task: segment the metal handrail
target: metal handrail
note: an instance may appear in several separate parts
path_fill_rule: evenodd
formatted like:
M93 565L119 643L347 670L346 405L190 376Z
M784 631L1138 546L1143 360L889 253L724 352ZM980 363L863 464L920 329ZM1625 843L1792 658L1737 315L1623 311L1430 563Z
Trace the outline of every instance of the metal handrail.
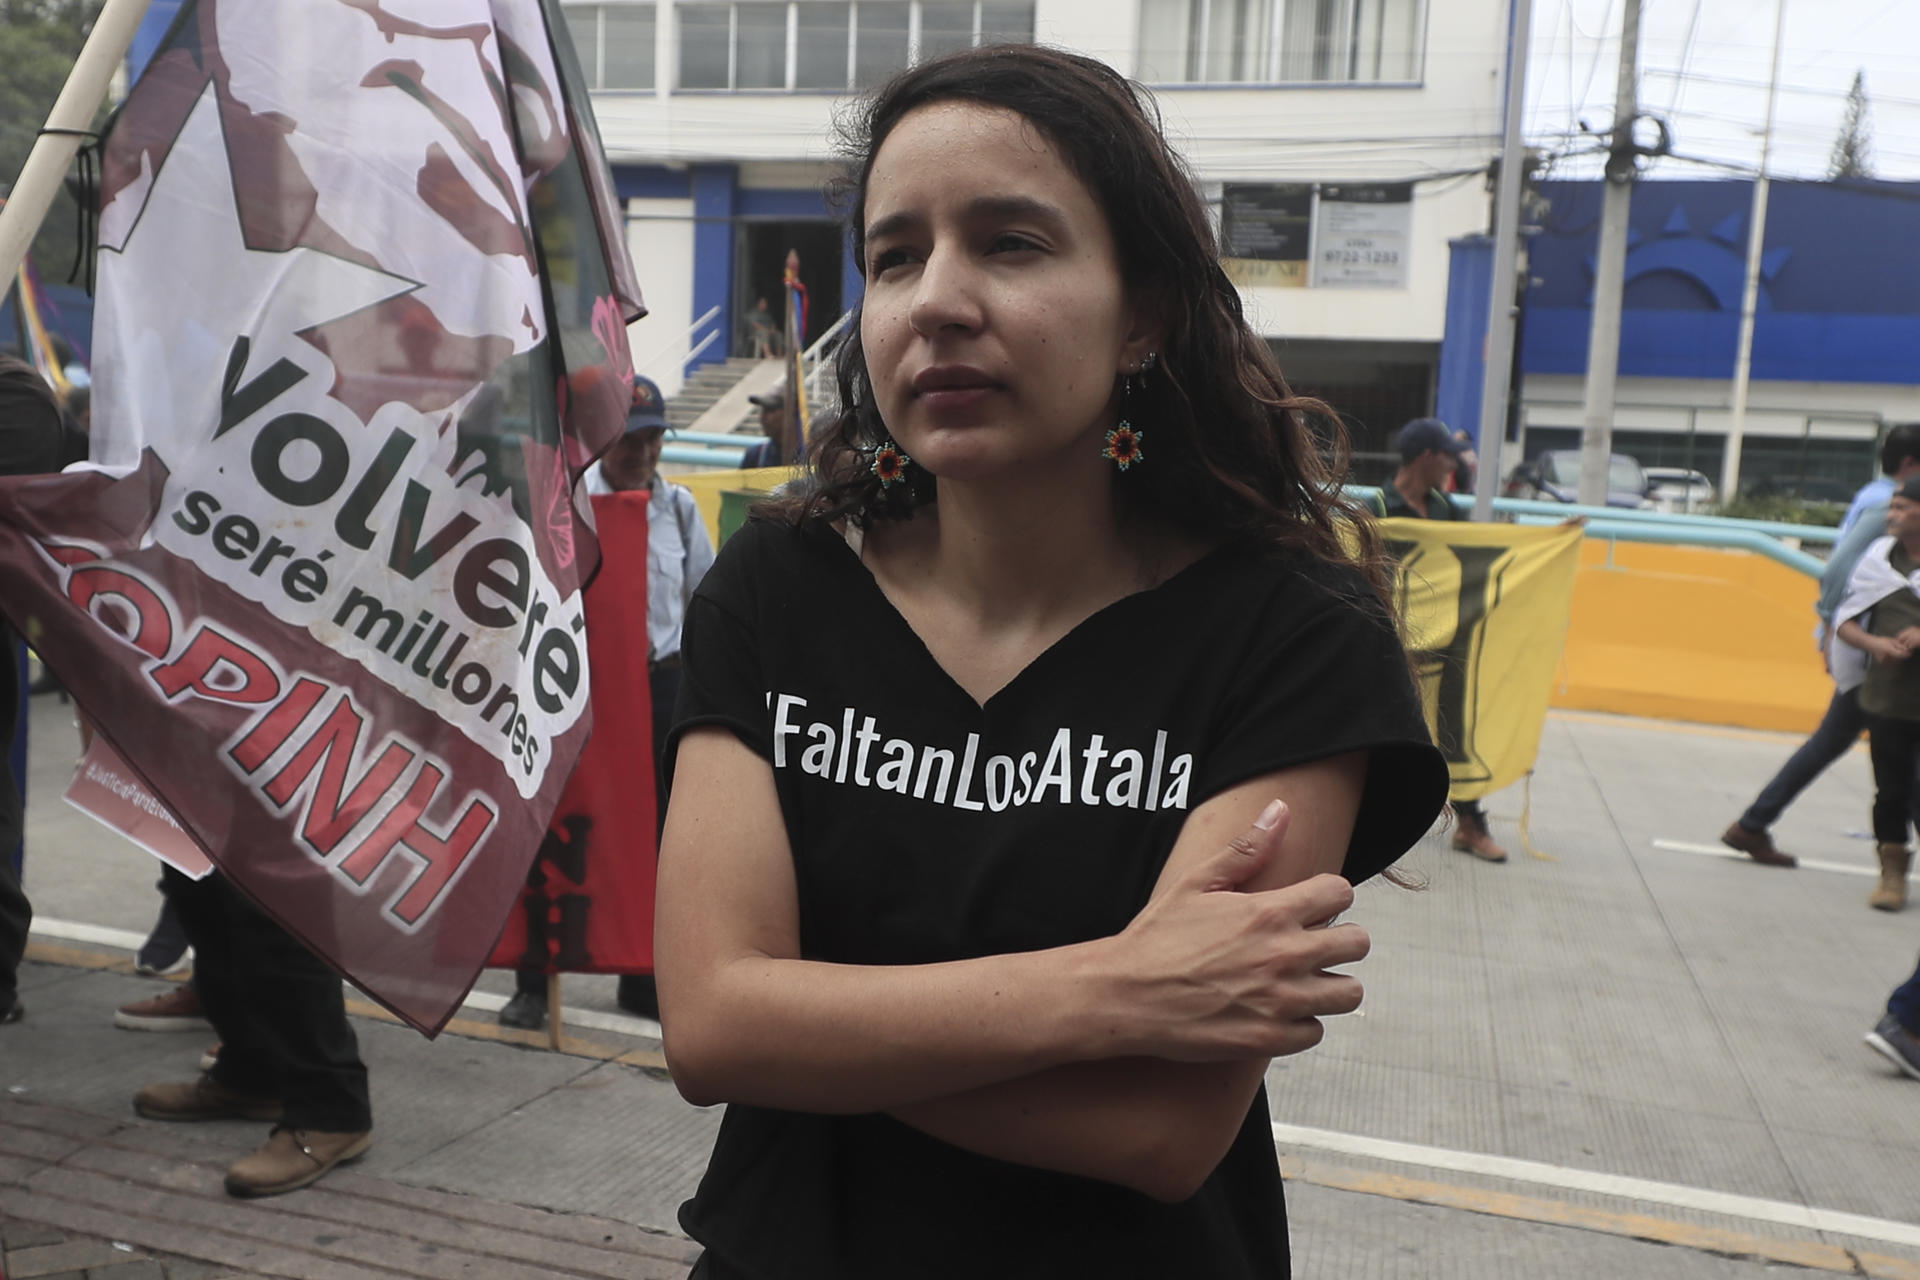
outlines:
M720 315L721 307L716 304L685 329L679 332L668 342L643 361L636 363L635 368L644 372L674 352L684 342L690 341L694 333ZM688 355L679 358L683 363L705 349L719 334L718 328Z
M1511 516L1515 523L1534 527L1557 525L1576 517L1586 517L1585 537L1600 539L1666 545L1686 545L1750 551L1817 579L1826 565L1820 558L1784 544L1780 538L1789 537L1810 541L1834 541L1838 531L1828 527L1594 507L1498 497L1493 504L1495 512ZM1343 493L1350 499L1377 511L1382 489L1374 486L1347 486ZM1458 511L1471 513L1472 498L1448 495Z
M1666 545L1697 546L1750 551L1817 579L1825 568L1825 562L1805 552L1786 546L1775 538L1753 530L1738 528L1683 528L1674 526L1590 518L1584 530L1588 538ZM1518 514L1516 523L1531 526L1549 526L1563 522L1555 516Z
M1777 538L1793 538L1803 542L1830 544L1838 541L1841 532L1835 527L1695 514L1606 507L1597 507L1527 499L1497 497L1492 504L1496 512L1559 517L1586 516L1592 519L1631 524L1658 524L1697 528L1740 528ZM1455 506L1463 510L1471 510L1472 498L1449 494Z

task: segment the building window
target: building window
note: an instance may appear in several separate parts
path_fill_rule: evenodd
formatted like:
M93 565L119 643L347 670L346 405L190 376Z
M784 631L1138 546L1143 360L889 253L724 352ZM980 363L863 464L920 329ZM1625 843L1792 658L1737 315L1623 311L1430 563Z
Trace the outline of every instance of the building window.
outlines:
M567 6L562 9L590 90L654 90L655 84L656 7L653 2L629 2Z
M1034 25L1034 0L683 0L675 6L679 35L679 88L691 90L842 92L870 87L916 61L983 44L1032 41Z
M1139 25L1140 78L1153 83L1407 82L1419 79L1424 0L1142 0Z

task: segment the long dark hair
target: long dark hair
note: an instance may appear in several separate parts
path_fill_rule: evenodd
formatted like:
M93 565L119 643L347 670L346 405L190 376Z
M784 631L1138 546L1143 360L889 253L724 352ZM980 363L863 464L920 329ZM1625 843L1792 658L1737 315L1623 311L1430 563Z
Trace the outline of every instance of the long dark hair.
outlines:
M834 190L845 211L852 250L864 273L864 211L868 180L878 151L893 128L912 110L956 100L1010 110L1034 125L1086 185L1109 220L1128 291L1167 326L1160 361L1135 394L1130 410L1147 435L1144 461L1115 479L1130 510L1155 515L1208 540L1258 538L1357 566L1384 600L1384 558L1374 526L1340 494L1348 459L1347 433L1326 404L1292 394L1268 346L1246 323L1239 292L1221 269L1211 220L1184 163L1163 137L1157 109L1146 91L1098 60L1038 45L999 45L963 51L929 61L897 75L840 122L839 132L849 168ZM816 436L811 451L812 482L804 494L770 505L787 519L900 517L937 495L937 479L915 466L908 483L883 490L869 459L889 434L875 403L855 317L834 361L842 413Z

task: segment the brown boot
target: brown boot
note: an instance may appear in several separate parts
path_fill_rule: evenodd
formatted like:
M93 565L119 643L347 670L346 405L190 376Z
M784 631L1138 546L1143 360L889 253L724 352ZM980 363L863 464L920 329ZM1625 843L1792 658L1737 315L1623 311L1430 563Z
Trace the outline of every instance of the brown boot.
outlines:
M174 1122L234 1119L277 1121L282 1113L282 1105L277 1099L241 1094L215 1081L210 1074L204 1074L189 1082L149 1084L138 1091L133 1104L137 1113L146 1118Z
M1906 845L1898 843L1879 843L1877 849L1880 871L1879 882L1869 898L1869 905L1873 908L1890 912L1903 910L1907 902L1907 878L1913 854Z
M1762 865L1791 868L1797 866L1797 860L1791 855L1776 849L1767 830L1751 831L1736 821L1729 826L1720 838L1721 843L1733 849L1745 853L1757 863Z
M1508 858L1507 851L1493 839L1484 821L1471 815L1462 813L1457 815L1457 824L1451 843L1454 850L1471 854L1479 859L1496 863L1505 862Z
M358 1158L371 1147L371 1131L342 1133L276 1128L265 1145L254 1153L232 1164L225 1175L225 1189L235 1197L261 1197L285 1193L308 1185L339 1164Z

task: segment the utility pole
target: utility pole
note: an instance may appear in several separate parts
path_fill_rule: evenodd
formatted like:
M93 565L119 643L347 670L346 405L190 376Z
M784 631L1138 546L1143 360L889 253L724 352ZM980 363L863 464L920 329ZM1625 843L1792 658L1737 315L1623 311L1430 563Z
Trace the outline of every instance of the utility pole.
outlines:
M1500 480L1517 309L1516 280L1520 192L1526 164L1521 125L1524 112L1525 74L1528 59L1532 0L1510 0L1503 145L1495 199L1493 266L1477 450L1474 520L1487 522L1492 516L1492 502Z
M1589 340L1578 495L1581 505L1606 506L1621 323L1621 310L1631 197L1638 162L1633 133L1637 107L1637 56L1641 0L1625 0L1614 124L1610 139Z
M1751 371L1752 344L1757 313L1757 295L1763 256L1763 244L1769 194L1769 164L1782 46L1786 0L1778 0L1773 52L1759 170L1753 193L1742 303L1730 413L1720 487L1721 501L1732 501L1737 495Z

